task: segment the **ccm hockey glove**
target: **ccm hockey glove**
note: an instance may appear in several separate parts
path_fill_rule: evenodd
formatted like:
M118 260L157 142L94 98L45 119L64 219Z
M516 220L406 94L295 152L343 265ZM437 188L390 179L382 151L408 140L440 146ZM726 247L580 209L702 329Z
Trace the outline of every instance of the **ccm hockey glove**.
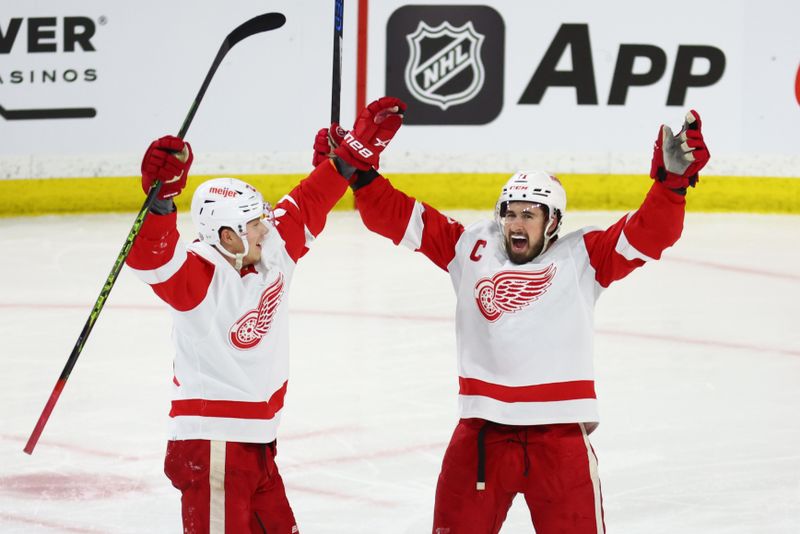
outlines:
M342 142L333 152L346 164L359 170L366 170L371 167L378 168L380 154L401 126L406 104L396 97L383 97L371 103L359 113L352 130L346 133Z
M151 143L144 156L141 167L142 177L142 188L147 194L154 181L159 180L162 184L158 197L161 200L170 198L180 194L186 184L188 172L193 160L193 156L190 144L175 136L165 136Z
M661 125L654 147L650 176L654 179L661 182L667 187L681 194L685 194L688 186L694 187L699 180L698 173L708 162L710 155L703 138L702 131L702 123L699 115L694 109L686 115L683 127L676 136L667 125Z

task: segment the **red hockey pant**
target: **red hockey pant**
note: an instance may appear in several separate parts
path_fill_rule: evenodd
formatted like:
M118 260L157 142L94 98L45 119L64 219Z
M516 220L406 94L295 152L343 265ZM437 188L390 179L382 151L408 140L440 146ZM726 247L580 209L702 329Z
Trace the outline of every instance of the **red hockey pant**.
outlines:
M168 441L165 463L165 473L182 495L183 533L188 534L240 534L247 533L294 534L298 532L294 516L287 499L283 482L274 460L276 452L275 444L256 444L201 440Z
M489 423L480 419L462 419L455 430L444 457L436 491L433 534L493 534L498 533L516 493L522 493L528 506L536 533L603 534L604 528L600 485L597 473L597 462L583 424L561 424L526 426L512 426ZM485 474L485 489L478 490L479 441L483 441Z

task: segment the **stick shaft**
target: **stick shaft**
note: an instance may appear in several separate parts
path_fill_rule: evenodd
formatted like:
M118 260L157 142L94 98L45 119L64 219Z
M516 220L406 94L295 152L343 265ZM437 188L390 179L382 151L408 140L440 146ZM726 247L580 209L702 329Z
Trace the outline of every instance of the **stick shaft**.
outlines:
M344 14L344 0L334 0L334 19L333 45L332 49L333 55L332 78L331 113L331 123L340 123L340 97L341 93L342 55L343 28Z
M60 395L96 322L113 287L128 255L135 239L153 202L161 188L161 183L156 181L151 188L145 201L120 251L83 328L42 412L23 450L28 454L32 453Z

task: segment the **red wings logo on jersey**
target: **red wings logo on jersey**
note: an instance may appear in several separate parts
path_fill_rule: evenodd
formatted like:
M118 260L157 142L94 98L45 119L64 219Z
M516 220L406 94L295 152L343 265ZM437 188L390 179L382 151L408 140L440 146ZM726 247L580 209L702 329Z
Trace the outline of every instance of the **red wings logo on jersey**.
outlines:
M279 274L278 278L263 291L257 308L249 311L232 326L229 332L230 341L237 348L245 350L255 347L269 331L276 311L283 295L284 279L283 274Z
M484 278L478 281L475 287L474 295L479 309L486 319L491 322L497 321L503 313L513 313L527 306L542 296L551 284L556 272L556 265L552 264L546 268L536 271L500 271L490 278Z

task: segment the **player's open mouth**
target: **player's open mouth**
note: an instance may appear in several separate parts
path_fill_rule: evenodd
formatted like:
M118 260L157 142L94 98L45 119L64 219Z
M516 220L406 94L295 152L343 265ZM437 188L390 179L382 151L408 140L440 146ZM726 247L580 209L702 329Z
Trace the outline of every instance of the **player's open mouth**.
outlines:
M528 240L526 236L520 235L510 235L511 246L512 250L516 252L522 252L526 249L528 244Z

